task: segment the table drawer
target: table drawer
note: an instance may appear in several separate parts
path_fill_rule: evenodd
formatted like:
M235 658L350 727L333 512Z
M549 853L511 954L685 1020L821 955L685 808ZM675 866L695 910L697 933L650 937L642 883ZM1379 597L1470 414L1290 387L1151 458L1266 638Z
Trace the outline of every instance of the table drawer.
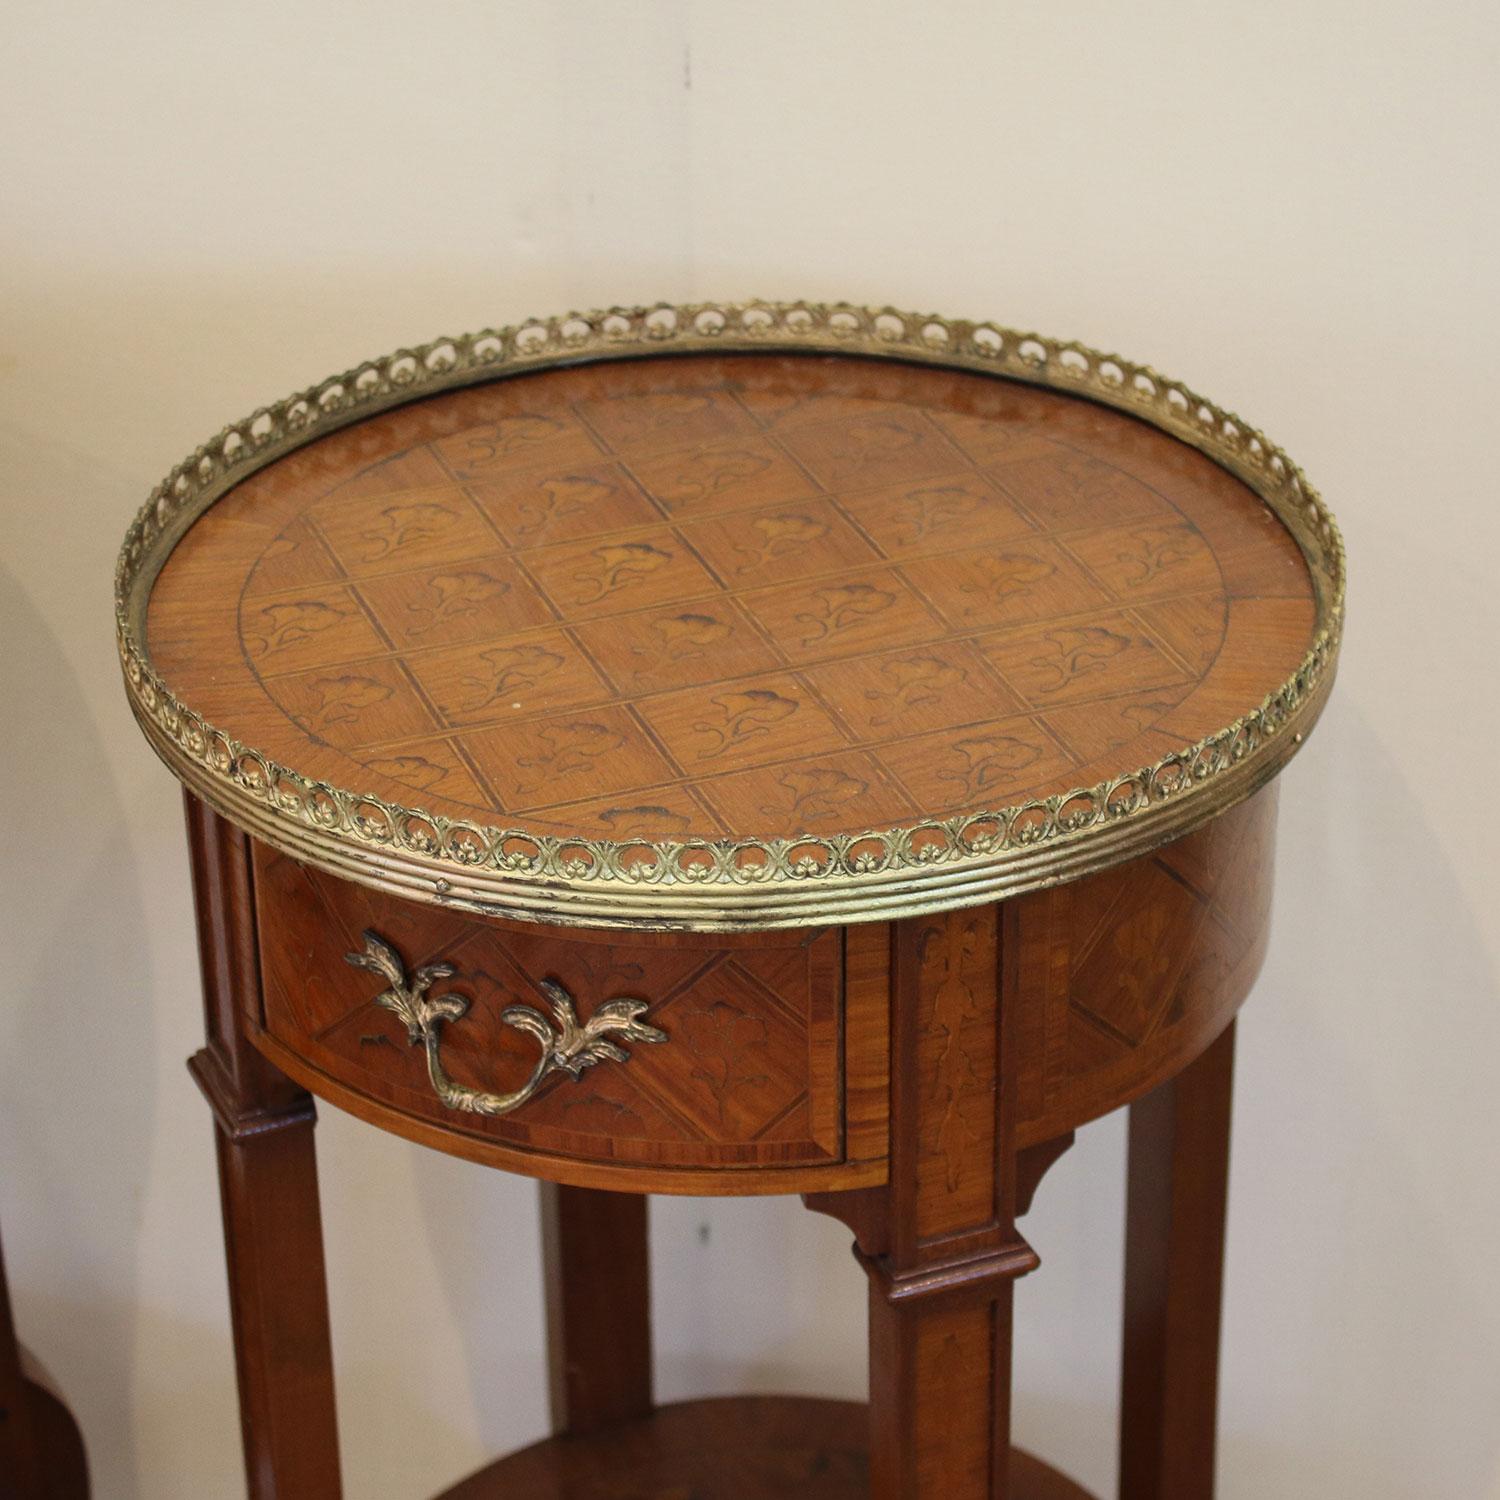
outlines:
M404 901L318 873L257 844L255 874L265 1029L274 1042L344 1088L412 1119L522 1150L601 1163L672 1168L782 1168L836 1164L847 1161L845 1120L845 941L840 930L724 936L561 931L499 923ZM881 1075L853 1080L861 1097L883 1087L882 1041L861 1024L855 1068Z

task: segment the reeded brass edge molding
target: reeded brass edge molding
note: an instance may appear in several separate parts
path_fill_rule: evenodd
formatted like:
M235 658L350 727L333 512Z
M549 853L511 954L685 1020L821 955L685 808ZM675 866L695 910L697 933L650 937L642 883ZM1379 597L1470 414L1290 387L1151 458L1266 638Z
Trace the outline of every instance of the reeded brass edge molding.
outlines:
M115 573L117 638L130 705L157 754L192 791L237 825L297 859L394 894L484 914L572 925L717 931L895 918L1004 898L1101 870L1175 839L1252 793L1290 759L1319 715L1333 678L1344 616L1345 557L1337 526L1317 492L1286 454L1242 419L1145 366L1078 344L984 323L847 305L756 303L620 309L543 319L397 351L262 408L189 455L152 492L127 533ZM368 416L439 392L560 365L663 354L768 350L891 358L1001 377L1074 394L1129 413L1198 449L1247 484L1288 527L1310 565L1317 601L1316 637L1293 675L1231 724L1157 761L1089 787L1009 807L854 834L767 839L659 841L563 838L446 817L309 779L217 729L175 696L148 660L144 619L151 585L178 538L227 490L294 449Z

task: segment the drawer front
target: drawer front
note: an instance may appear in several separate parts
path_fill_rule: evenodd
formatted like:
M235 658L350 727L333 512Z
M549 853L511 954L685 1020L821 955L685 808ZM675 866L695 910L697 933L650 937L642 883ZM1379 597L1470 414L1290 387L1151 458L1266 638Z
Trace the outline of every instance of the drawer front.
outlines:
M723 936L566 932L496 923L406 902L315 872L257 845L255 869L265 1028L274 1040L340 1085L404 1115L520 1149L595 1162L686 1168L799 1167L844 1161L844 940L840 930ZM556 1059L527 1092L548 1049ZM419 971L439 964L452 967L435 977ZM428 1054L435 1049L440 1079L435 1083ZM364 954L368 968L345 961Z

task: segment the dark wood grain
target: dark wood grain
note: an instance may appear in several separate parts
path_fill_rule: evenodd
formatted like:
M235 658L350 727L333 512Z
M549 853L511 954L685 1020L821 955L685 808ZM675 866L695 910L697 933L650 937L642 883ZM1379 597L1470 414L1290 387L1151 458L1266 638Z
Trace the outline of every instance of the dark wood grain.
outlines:
M22 1368L22 1361L4 1269L3 1251L0 1251L0 1478L25 1500L34 1500L43 1493L43 1465L30 1385Z
M249 1500L337 1499L341 1492L325 1274L313 1139L313 1102L248 1043L244 1027L260 1011L249 840L188 796L186 806L202 958L208 1043L190 1065L213 1111Z
M683 1500L867 1500L869 1479L866 1448L869 1414L862 1403L783 1397L742 1397L686 1402L664 1407L643 1420L618 1424L586 1438L553 1438L501 1460L442 1493L445 1500ZM1012 1500L1090 1500L1089 1493L1035 1457L1016 1449L1011 1456Z
M550 1408L555 1432L582 1436L626 1419L644 1417L654 1409L647 1200L645 1196L541 1184L543 1259L546 1293Z
M78 1424L42 1367L18 1341L3 1260L0 1250L0 1494L8 1500L87 1500L89 1489L86 1455Z
M1211 1500L1215 1485L1216 1419L1234 1043L1234 1023L1193 1065L1131 1106L1130 1115L1120 1459L1120 1500Z
M1310 643L1315 615L1309 573L1293 540L1249 488L1167 434L1070 396L951 371L811 356L739 354L540 371L399 408L318 440L242 483L196 522L168 559L149 601L149 650L168 683L207 719L305 775L451 816L610 839L850 833L1009 804L1128 772L1229 723L1287 677Z

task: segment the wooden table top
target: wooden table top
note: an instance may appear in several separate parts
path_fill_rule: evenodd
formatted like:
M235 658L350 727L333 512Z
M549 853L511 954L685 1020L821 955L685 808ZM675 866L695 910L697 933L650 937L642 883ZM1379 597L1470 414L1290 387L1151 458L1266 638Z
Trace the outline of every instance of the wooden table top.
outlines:
M442 820L615 845L842 837L970 817L1109 782L1224 729L1296 673L1321 627L1313 577L1298 541L1252 489L1196 449L1139 419L1077 397L969 372L836 355L771 350L548 368L415 401L317 438L233 486L176 541L151 591L145 622L150 661L173 695L225 734L306 778Z

